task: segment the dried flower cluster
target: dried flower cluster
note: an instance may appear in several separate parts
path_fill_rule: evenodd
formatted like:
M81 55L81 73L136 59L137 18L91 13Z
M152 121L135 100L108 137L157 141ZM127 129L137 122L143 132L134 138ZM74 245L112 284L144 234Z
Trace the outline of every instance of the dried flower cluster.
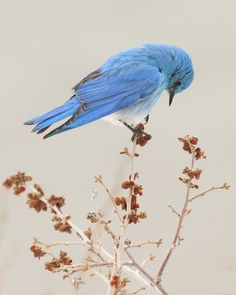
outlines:
M186 187L186 194L183 205L182 210L178 211L170 204L169 207L173 213L178 217L178 222L168 251L163 261L153 265L153 273L146 272L145 265L148 263L154 263L156 257L149 253L141 263L137 261L132 253L133 248L149 247L153 246L160 247L163 242L163 239L134 242L130 240L127 234L127 230L130 225L135 226L143 219L147 218L147 213L140 210L139 198L143 198L143 186L138 182L139 176L138 172L134 172L133 165L134 159L140 155L135 151L138 145L142 147L152 138L144 132L144 125L137 127L143 131L134 138L134 144L132 152L126 147L120 154L130 159L131 165L131 171L129 177L120 184L123 191L122 196L113 196L109 189L105 184L101 176L95 177L95 182L102 186L113 206L114 211L114 215L109 221L99 212L88 212L87 219L91 225L87 230L82 230L74 224L70 215L63 213L66 198L53 195L47 198L44 193L43 189L37 184L32 184L32 177L20 172L13 176L7 178L3 184L6 188L11 189L16 196L26 194L28 206L38 212L47 211L50 215L55 230L64 233L75 233L75 241L50 244L46 244L34 238L33 243L30 249L36 258L50 259L45 262L45 268L51 272L61 272L64 278L69 278L75 289L79 288L81 284L85 284L85 280L81 279L80 274L85 272L93 276L100 278L106 285L107 289L107 295L128 295L136 294L146 289L151 290L155 293L164 295L168 294L162 284L163 274L177 246L179 246L183 240L182 231L184 219L191 213L190 205L194 200L199 198L214 190L223 189L229 190L229 185L226 183L220 186L213 186L206 190L198 194L191 196L190 194L193 188L196 189L200 186L194 182L199 182L202 174L202 170L194 167L196 161L206 158L204 152L198 145L198 139L195 137L187 136L179 139L183 146L183 150L187 152L191 157L190 166L183 169L183 173L184 177L179 178ZM56 254L52 254L52 250L59 246L68 246L73 245L87 248L87 257L81 261L74 261L69 253L62 250ZM96 226L100 226L109 239L114 249L113 253L108 252L103 244L103 240L94 238ZM135 281L141 286L134 290L131 290L129 281ZM120 233L114 230L117 221L120 226Z
M123 182L121 186L124 190L125 190L129 189L130 191L129 195L133 195L131 197L130 208L130 212L128 216L128 219L129 223L138 223L141 219L145 219L147 216L145 212L142 212L138 213L139 204L137 203L137 199L138 197L143 195L143 189L142 185L137 184L133 181L131 179L130 181L131 177L130 175L130 179ZM118 197L119 196L115 197L114 201L116 205L121 207L122 210L127 211L127 202L128 202L127 198L123 197L124 196ZM134 179L135 181L138 177L138 173L134 173ZM123 216L124 220L126 216Z
M24 172L18 172L17 174L10 177L5 180L3 184L6 188L10 189L10 187L13 191L15 195L19 195L25 191L25 187L27 183L28 182L32 180L31 176L26 176Z
M72 260L70 256L65 252L64 251L60 251L59 256L58 258L54 257L50 262L46 262L45 265L45 269L46 269L52 272L58 272L63 268L66 266L70 266L72 264Z
M30 248L30 249L33 253L35 255L33 256L39 259L47 254L46 253L46 252L43 251L41 247L36 244L33 244Z
M205 159L206 157L203 150L200 147L196 147L196 146L198 143L198 138L194 137L191 137L188 135L183 138L178 138L183 144L183 150L184 150L191 154L194 153L194 158L197 160L201 159Z
M55 222L54 225L54 229L57 231L70 233L72 232L72 228L71 227L68 223L68 221L70 218L70 216L68 215L63 218L59 217L58 215L54 214L52 217L52 221Z

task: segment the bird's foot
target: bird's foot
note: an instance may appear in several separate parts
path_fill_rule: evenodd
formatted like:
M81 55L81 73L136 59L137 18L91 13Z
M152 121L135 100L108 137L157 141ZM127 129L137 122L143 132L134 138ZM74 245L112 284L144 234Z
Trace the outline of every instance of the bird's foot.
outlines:
M125 126L133 132L133 134L131 138L131 141L134 142L136 141L136 144L142 146L144 146L152 137L152 136L144 131L144 125L141 123L134 127L125 122L121 121Z
M144 131L144 125L141 123L134 128L133 127L133 132L132 139L131 137L132 142L136 141L136 144L142 146L144 146L150 139L151 141L152 136Z

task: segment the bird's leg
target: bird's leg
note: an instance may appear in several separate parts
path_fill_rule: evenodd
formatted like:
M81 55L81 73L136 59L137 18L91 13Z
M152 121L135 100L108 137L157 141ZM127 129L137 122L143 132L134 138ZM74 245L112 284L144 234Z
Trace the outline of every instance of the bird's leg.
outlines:
M134 141L134 140L140 138L138 139L143 139L144 135L148 141L149 140L151 139L151 135L145 132L144 129L144 125L140 123L141 124L139 124L135 127L133 127L127 123L121 120L119 121L124 124L127 128L131 130L133 133L131 140Z

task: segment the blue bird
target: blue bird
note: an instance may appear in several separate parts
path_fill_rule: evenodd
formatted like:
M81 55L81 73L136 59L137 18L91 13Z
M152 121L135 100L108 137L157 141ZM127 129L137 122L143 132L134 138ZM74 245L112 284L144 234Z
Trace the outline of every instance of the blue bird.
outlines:
M158 44L146 44L141 47L127 50L114 55L107 60L100 68L92 72L73 87L74 95L62 105L46 113L25 122L26 125L36 125L32 131L39 134L45 131L53 124L64 119L68 118L64 123L44 136L46 138L74 128L76 128L101 118L103 118L117 122L122 123L134 131L134 126L146 119L147 121L151 110L164 90L167 90L169 94L169 105L171 105L174 95L184 90L190 85L193 80L193 69L191 60L188 54L182 49L174 46Z

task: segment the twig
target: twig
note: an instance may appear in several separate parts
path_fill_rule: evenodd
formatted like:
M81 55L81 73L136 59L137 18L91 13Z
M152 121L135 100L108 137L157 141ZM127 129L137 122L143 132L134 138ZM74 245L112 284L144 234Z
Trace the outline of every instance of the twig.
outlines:
M114 210L118 217L120 222L122 223L123 221L122 216L121 216L118 208L110 191L107 187L103 181L101 176L97 176L99 177L95 177L95 181L99 183L100 183L107 193L107 194L109 197L114 207Z
M96 249L98 249L99 246L99 250L101 250L104 255L109 259L112 260L114 259L112 255L103 248L103 247L92 244L92 243L84 233L84 232L75 225L71 220L67 220L67 222L74 230L79 236L82 240L83 244L87 244L94 247ZM64 215L63 214L57 207L58 206L53 206L43 197L41 197L41 200L50 208L62 219L64 219Z
M115 246L116 248L119 243L118 239L112 230L109 226L109 222L108 222L101 220L100 223L104 225L104 230L111 238Z
M142 291L146 290L146 288L145 287L141 287L131 293L131 295L133 295L137 294Z
M93 273L91 274L95 275L99 277L107 284L109 283L110 285L110 283L106 276L104 275L100 272L93 269L89 267L87 268Z
M116 250L115 261L116 259L116 266L114 263L111 275L112 278L115 274L115 273L119 274L121 270L122 265L121 260L121 254L124 248L124 244L126 231L129 223L129 216L131 208L131 204L132 192L133 188L131 187L129 191L129 194L127 204L127 210L126 214L125 219L121 218L120 223L122 229L120 237L118 246ZM136 141L134 141L132 154L128 153L129 152L125 153L130 157L131 163L130 161L131 167L130 179L133 179L134 171L134 157L136 146ZM111 295L113 292L113 288L109 283L107 291L107 295ZM114 200L112 197L112 201L114 202Z
M192 202L194 200L203 196L212 191L217 190L225 189L228 190L230 186L226 183L222 184L224 185L218 186L213 186L205 191L201 193L189 198L188 202Z
M168 205L168 206L175 215L177 215L178 219L179 217L180 219L181 215L175 208L170 205Z
M90 245L91 241L88 238L84 233L82 230L81 230L69 220L67 220L67 222L74 230L79 236L82 239L83 243L89 243ZM59 210L57 206L54 206L49 203L46 198L42 197L40 199L52 210L56 213L56 215L60 217L62 219L64 219L64 217L63 213Z
M89 251L99 258L102 262L106 262L106 261L102 256L99 251L99 248L95 250L95 245L92 244L90 248L87 250Z
M180 233L182 228L184 219L191 211L188 207L189 203L205 195L211 191L216 190L223 189L227 189L227 190L231 187L226 183L220 186L213 186L207 190L203 192L192 197L190 197L190 191L192 187L192 182L191 184L192 178L195 176L190 173L189 175L188 173L188 178L186 183L187 185L187 189L184 204L181 213L179 213L171 206L168 207L172 210L173 214L174 213L178 216L179 220L173 240L173 241L169 250L159 270L157 277L156 282L160 282L165 268L174 250L180 243L180 242L184 239L180 237ZM196 151L197 152L195 145L190 143L187 144L187 148L189 148L189 152L192 154L191 167L188 171L192 172L194 167L195 158L197 159L195 152ZM204 154L203 152L202 157L205 158ZM199 174L197 178L198 180Z
M141 267L144 268L145 264L150 261L153 261L155 258L155 256L154 256L150 253L148 257L142 261L144 262L141 263Z
M125 248L127 249L134 248L139 248L145 245L156 245L158 248L162 243L162 239L157 240L159 241L151 241L149 240L135 244L131 244L126 246Z
M148 280L151 287L159 294L168 295L160 283L161 282L156 283L154 278L150 275L137 263L133 257L129 252L127 249L124 249L127 255L131 260L136 269L144 275Z
M161 278L165 269L166 266L173 252L177 245L178 239L179 241L180 231L181 231L184 218L186 216L186 212L188 204L189 197L191 186L191 179L189 176L187 184L187 189L184 203L179 219L174 237L170 248L159 270L157 276L156 281L157 283L161 281ZM194 165L194 158L195 154L194 152L195 150L192 146L191 150L192 154L191 166L191 170L193 169Z
M47 249L58 246L65 246L78 245L82 245L82 242L57 242L50 244L46 244L40 241L36 238L34 236L33 241L39 245L43 246L43 248L44 246L46 250Z
M123 223L122 224L122 231L120 239L119 249L123 250L124 246L125 236L126 232L129 222L129 216L131 212L131 201L133 192L133 188L131 185L129 192L129 194L127 204L127 209L126 216ZM132 154L129 155L130 159L131 171L130 176L130 180L134 180L134 162L136 146L136 141L134 141L133 147Z

